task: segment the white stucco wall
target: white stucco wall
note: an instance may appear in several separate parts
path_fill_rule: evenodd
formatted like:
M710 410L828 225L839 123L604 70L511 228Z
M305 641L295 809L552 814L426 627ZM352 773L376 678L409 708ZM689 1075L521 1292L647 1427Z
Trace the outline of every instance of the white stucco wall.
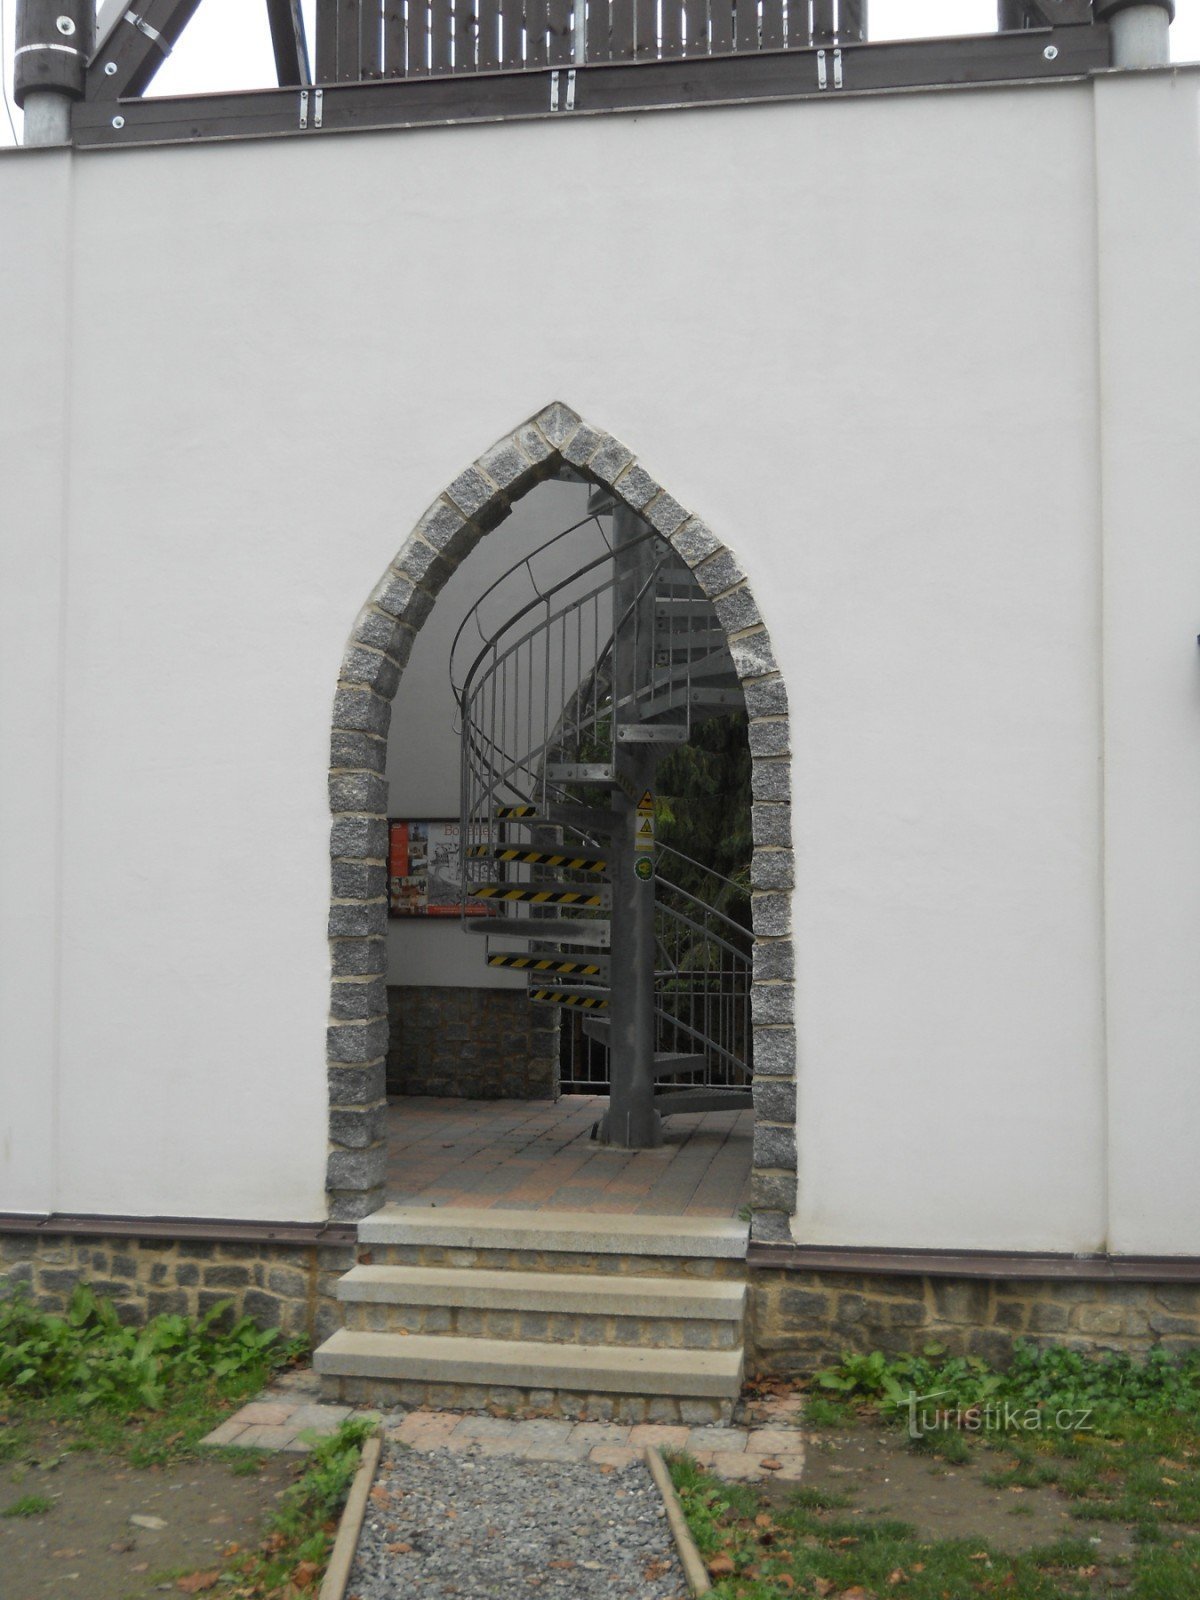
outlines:
M20 897L0 927L18 998L4 1012L0 1209L280 1217L324 1214L328 718L338 663L355 614L411 525L438 490L494 439L554 397L618 435L743 558L790 686L795 744L800 1185L797 1236L815 1242L897 1246L1197 1251L1196 958L1200 953L1193 589L1196 311L1179 305L1196 274L1197 96L1194 72L1076 86L920 95L683 114L0 161L0 215L17 223L4 259L4 346L29 392L4 383L2 517L18 541L3 703L30 764L6 762L4 873Z

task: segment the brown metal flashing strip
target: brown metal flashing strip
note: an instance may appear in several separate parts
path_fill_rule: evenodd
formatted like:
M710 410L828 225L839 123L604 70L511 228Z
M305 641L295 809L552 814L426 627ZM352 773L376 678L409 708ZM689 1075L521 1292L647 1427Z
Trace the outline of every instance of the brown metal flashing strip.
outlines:
M1200 1258L1179 1256L1161 1257L1094 1255L1082 1256L1028 1253L877 1250L853 1247L813 1247L750 1243L746 1260L750 1270L976 1278L992 1280L1044 1280L1200 1283Z
M39 1216L0 1213L0 1234L30 1234L182 1241L335 1245L356 1243L357 1231L353 1224L306 1222L265 1222L219 1219L185 1219L53 1214Z
M843 49L843 88L822 87L817 50L780 50L652 61L590 64L571 69L575 88L569 111L562 108L558 70L539 69L322 84L310 90L276 89L178 97L102 99L90 96L72 109L73 142L77 148L117 148L151 144L289 135L307 138L331 133L526 120L565 120L582 115L845 98L891 91L1077 80L1111 65L1109 29L1097 24L1086 28L1071 26L965 38L868 43Z

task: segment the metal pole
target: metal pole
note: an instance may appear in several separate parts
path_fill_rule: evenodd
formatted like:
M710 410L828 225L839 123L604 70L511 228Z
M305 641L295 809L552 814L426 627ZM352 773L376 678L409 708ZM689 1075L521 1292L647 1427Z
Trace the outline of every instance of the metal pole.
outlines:
M1114 68L1143 68L1167 65L1170 61L1170 24L1174 17L1174 0L1154 0L1150 3L1142 3L1126 3L1118 6L1110 5L1098 8L1099 15L1110 20Z
M654 1108L654 917L655 887L653 875L643 878L637 872L638 857L651 858L635 849L635 831L639 825L638 801L616 788L613 803L615 828L611 858L612 905L611 909L609 1105L596 1134L600 1143L629 1148L651 1148L662 1144L662 1118ZM620 722L637 720L635 709L617 710L623 700L628 703L644 679L646 653L653 650L653 594L649 591L636 607L632 604L651 573L654 561L649 541L629 547L645 530L635 514L622 507L614 511L613 528L617 575L614 590L613 697L614 707L613 760L619 773L636 796L651 787L656 763L649 746L619 743L615 734Z
M67 144L71 140L71 103L83 96L87 61L91 52L94 29L94 7L89 0L17 0L13 89L15 102L24 112L23 143L28 147Z

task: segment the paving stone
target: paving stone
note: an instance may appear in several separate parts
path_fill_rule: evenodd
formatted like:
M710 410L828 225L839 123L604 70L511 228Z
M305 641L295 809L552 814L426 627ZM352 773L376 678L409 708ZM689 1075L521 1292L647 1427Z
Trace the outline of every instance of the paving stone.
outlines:
M574 1445L585 1444L590 1448L600 1445L624 1446L632 1442L631 1437L632 1430L628 1425L589 1422L576 1425L569 1436L569 1442Z
M756 1480L765 1475L757 1460L741 1452L718 1452L712 1454L711 1470L718 1476L730 1480L736 1481Z
M584 1444L574 1444L569 1441L545 1441L533 1440L524 1443L519 1452L520 1459L534 1461L581 1462L588 1458L588 1447Z
M242 1423L239 1416L235 1416L220 1425L201 1441L202 1445L213 1446L228 1446L240 1441L242 1435L246 1430L246 1425Z
M519 1425L513 1421L490 1417L466 1416L453 1431L453 1437L458 1440L511 1439Z
M287 1422L297 1408L294 1402L253 1402L243 1407L236 1415L236 1419L244 1425L277 1425Z
M690 1433L686 1447L690 1453L720 1451L728 1453L745 1451L748 1435L746 1430L713 1426L693 1429Z
M334 1432L343 1421L351 1416L352 1407L330 1404L304 1404L294 1411L289 1419L289 1424L297 1429L319 1432Z
M746 1450L748 1454L758 1456L779 1456L802 1448L802 1437L798 1430L769 1429L752 1430L749 1435Z
M251 1448L265 1450L281 1450L289 1447L297 1438L296 1430L286 1425L262 1425L248 1427L237 1443L237 1448Z
M631 1446L596 1445L588 1454L587 1460L597 1466L611 1466L617 1468L623 1468L641 1459L642 1451Z
M686 1448L692 1429L682 1425L660 1424L648 1423L635 1425L630 1431L628 1443L632 1446L652 1446L660 1450L678 1450Z

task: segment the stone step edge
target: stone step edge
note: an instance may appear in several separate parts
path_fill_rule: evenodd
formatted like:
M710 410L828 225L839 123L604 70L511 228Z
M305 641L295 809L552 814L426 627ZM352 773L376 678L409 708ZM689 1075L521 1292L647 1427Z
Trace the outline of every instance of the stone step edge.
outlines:
M319 1375L347 1378L370 1378L594 1393L732 1399L739 1395L743 1371L742 1351L696 1351L568 1345L428 1335L377 1334L341 1329L315 1351L312 1364Z
M336 1287L337 1298L342 1302L624 1316L648 1319L693 1319L737 1323L743 1318L747 1291L745 1283L728 1280L699 1281L688 1279L569 1274L469 1268L459 1269L359 1264L343 1275Z
M435 1246L469 1249L510 1249L592 1255L745 1259L750 1225L740 1220L678 1217L655 1217L617 1213L531 1212L389 1205L358 1223L358 1237L361 1244Z

